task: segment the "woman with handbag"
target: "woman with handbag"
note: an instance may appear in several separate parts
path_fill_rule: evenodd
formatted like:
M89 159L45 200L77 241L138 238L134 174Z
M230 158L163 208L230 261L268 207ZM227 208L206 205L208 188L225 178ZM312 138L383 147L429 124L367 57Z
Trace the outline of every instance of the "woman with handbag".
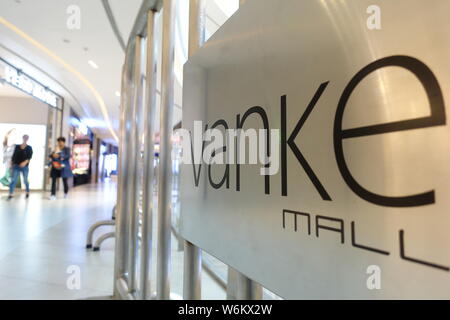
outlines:
M57 138L57 147L50 157L51 165L51 170L50 174L52 181L50 201L56 199L56 183L58 178L62 178L64 187L64 198L67 198L69 190L68 179L73 176L70 165L70 161L71 153L70 148L65 146L66 141L64 137Z

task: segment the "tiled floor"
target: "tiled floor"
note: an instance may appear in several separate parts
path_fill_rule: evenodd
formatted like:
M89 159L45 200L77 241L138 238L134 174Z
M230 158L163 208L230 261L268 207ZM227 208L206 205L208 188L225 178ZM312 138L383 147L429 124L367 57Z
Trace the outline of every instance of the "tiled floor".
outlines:
M116 183L106 182L102 184L81 186L72 189L68 199L47 200L41 192L33 193L27 201L22 193L10 201L6 201L6 193L0 194L0 299L74 299L112 296L113 282L114 239L107 239L98 253L85 249L87 230L94 222L111 218L111 213L116 201ZM172 236L172 253L171 286L174 296L182 296L183 287L183 252L178 251L176 239ZM203 271L202 282L202 299L225 299L225 292ZM71 278L68 272L71 265L80 269L80 289L69 289L67 283ZM151 280L154 288L156 279L156 241L153 241ZM226 275L226 267L216 262L216 271ZM114 227L104 226L96 232L109 232ZM157 231L155 227L154 239ZM156 220L153 225L157 225Z
M33 193L27 201L22 194L9 201L5 200L6 194L1 194L0 205L0 299L73 299L97 296L107 296L112 294L113 275L114 243L113 239L106 240L100 252L94 252L85 250L86 232L90 225L99 219L110 219L116 196L114 183L106 183L101 185L90 185L77 187L72 190L68 199L46 200L42 193ZM80 269L80 289L68 289L67 282L71 280L69 272L72 265ZM103 227L105 231L113 227Z

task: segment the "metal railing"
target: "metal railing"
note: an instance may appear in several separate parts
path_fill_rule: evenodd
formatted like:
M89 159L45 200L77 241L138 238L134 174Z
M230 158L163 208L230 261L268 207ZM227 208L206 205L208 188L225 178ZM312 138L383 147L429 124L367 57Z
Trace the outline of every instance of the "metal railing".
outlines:
M174 58L175 16L177 0L144 0L137 17L127 45L125 62L122 73L121 120L119 155L119 177L116 224L116 243L114 281L114 297L118 299L151 299L150 271L152 252L152 222L153 216L152 185L156 175L153 164L154 158L154 128L156 104L157 51L156 16L162 10L163 17L162 38L162 49L160 132L160 142L157 197L158 201L157 224L156 299L170 299L170 281L169 274L171 258L172 174L172 132L174 100ZM227 299L262 299L262 287L229 267L227 283L212 271L211 267L202 258L201 249L188 241L184 241L184 266L183 299L201 299L201 280L202 266L222 287L227 289ZM207 0L190 0L189 29L189 57L205 42L205 4ZM138 198L142 190L142 208ZM139 210L142 209L141 223L139 225ZM142 46L146 37L146 48ZM142 237L137 237L140 230Z
M107 239L111 238L115 236L115 232L109 232L99 237L95 242L94 244L93 240L94 232L99 228L103 226L115 226L116 206L114 206L112 212L112 214L111 219L107 220L101 220L95 223L88 229L86 243L86 249L93 249L93 251L99 251L100 249L101 244Z

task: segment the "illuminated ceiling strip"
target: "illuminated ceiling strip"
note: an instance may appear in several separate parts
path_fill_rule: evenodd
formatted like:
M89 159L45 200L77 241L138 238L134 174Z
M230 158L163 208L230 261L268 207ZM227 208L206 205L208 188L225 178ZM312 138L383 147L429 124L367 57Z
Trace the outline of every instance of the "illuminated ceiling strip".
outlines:
M107 110L106 105L103 99L99 93L91 83L79 72L65 61L39 42L35 40L11 23L6 20L2 17L0 17L0 23L33 45L37 48L45 53L51 58L60 64L70 72L74 75L90 89L97 101L99 105L104 118L110 132L116 141L120 141L114 130Z
M7 51L14 56L21 60L25 63L31 66L32 68L37 70L44 75L50 79L63 89L69 95L70 95L73 100L78 106L81 110L83 109L82 105L78 99L71 91L55 78L44 70L23 56L19 54L13 50L7 47L0 43L0 48L6 51ZM89 118L93 118L89 111L85 110L84 112L86 113Z

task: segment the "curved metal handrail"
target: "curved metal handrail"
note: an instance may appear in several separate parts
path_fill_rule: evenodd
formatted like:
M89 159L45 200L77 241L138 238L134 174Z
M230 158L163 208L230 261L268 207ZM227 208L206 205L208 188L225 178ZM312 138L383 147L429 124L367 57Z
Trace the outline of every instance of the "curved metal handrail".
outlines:
M88 230L86 241L86 248L90 250L93 246L93 235L96 229L97 229L102 226L115 226L116 222L115 223L116 210L116 206L114 206L112 212L112 218L108 220L102 220L95 223L91 226ZM97 240L96 244L99 241ZM97 250L93 250L96 251L98 251ZM96 245L94 248L95 249Z
M107 239L115 237L115 233L114 231L112 232L106 233L100 236L96 241L93 248L93 251L99 251L102 243Z

